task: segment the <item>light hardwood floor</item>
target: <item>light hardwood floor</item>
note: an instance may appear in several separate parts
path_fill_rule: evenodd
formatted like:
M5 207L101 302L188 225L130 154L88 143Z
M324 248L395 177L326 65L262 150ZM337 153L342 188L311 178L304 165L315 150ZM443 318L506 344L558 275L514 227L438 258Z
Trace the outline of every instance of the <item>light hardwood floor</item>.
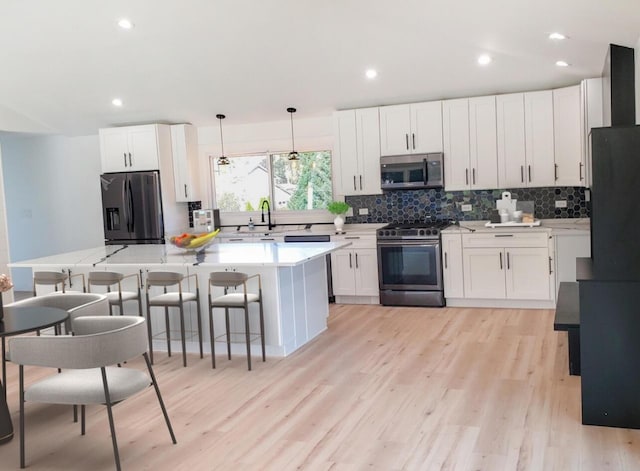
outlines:
M580 378L568 376L566 334L552 331L553 311L543 310L398 308L332 305L328 331L289 358L254 362L254 371L248 373L244 356L227 361L220 344L217 370L210 369L210 359L190 355L189 367L183 369L179 354L170 359L158 353L155 370L177 434L178 445L172 445L151 389L115 407L114 412L124 470L362 470L640 470L640 431L580 425ZM113 460L105 408L95 406L88 409L87 436L81 437L68 407L27 404L27 464L32 470L113 469ZM0 447L0 469L19 468L17 434L12 442ZM9 406L17 425L17 367L10 365L8 381ZM43 370L27 370L27 380L37 378Z

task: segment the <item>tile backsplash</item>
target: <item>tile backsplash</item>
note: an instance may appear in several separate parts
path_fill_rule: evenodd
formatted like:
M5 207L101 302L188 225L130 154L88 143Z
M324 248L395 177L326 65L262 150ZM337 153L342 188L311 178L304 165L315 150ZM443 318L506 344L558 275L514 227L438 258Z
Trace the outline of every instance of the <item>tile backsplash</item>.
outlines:
M499 190L446 191L442 189L389 191L379 195L348 196L344 199L353 209L354 216L347 218L347 223L407 223L421 221L427 218L459 220L489 220L491 210L496 208L495 200L500 199L503 191L510 191L513 199L521 201L533 201L535 205L535 217L539 219L568 218L580 218L589 217L589 206L585 197L585 187L546 187L544 188L527 188ZM555 208L555 201L566 201L567 208ZM461 207L464 203L472 205L472 211L463 212ZM368 208L368 215L357 215L360 208Z

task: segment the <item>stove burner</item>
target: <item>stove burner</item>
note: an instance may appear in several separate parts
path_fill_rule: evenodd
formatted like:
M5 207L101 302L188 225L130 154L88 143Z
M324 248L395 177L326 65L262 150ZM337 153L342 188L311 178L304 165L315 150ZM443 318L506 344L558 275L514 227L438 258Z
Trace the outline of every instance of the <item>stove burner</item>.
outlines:
M378 240L419 239L439 239L441 230L452 224L448 221L436 220L430 221L405 224L397 224L393 223L383 227L377 231L377 236Z

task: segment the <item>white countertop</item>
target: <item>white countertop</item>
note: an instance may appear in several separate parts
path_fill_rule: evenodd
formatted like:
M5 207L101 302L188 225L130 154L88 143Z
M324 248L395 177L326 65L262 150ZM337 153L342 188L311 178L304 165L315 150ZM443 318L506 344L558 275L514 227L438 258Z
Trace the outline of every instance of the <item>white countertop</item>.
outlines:
M11 263L9 267L59 267L80 266L113 267L120 265L138 265L209 266L229 265L240 266L294 266L325 255L350 244L350 242L297 243L258 242L228 244L217 241L198 253L186 251L170 245L154 245L104 246L29 260Z
M566 235L589 234L590 230L590 221L588 218L574 219L563 219L542 219L540 226L526 227L506 226L493 228L484 226L488 221L484 220L480 221L460 221L459 226L451 226L442 231L446 233L489 232L547 232L551 235Z
M298 225L277 226L269 232L265 227L259 226L250 231L247 226L239 226L240 230L230 227L223 228L219 236L221 238L258 238L268 236L303 235L323 235L327 234L332 235L336 234L335 228L333 224L313 224L308 230L304 224ZM382 223L377 224L362 223L358 224L345 224L343 229L346 234L359 235L375 235L376 230L386 225Z

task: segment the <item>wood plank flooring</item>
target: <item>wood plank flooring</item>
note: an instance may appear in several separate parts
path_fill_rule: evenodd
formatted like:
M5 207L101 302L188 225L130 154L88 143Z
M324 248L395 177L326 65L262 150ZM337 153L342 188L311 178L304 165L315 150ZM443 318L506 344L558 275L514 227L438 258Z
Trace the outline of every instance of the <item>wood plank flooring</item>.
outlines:
M188 368L182 368L180 356L156 355L155 370L176 432L178 445L172 445L151 389L114 407L114 415L124 470L447 470L594 470L640 470L640 431L580 425L580 380L568 375L566 333L553 332L553 310L392 308L377 306L332 305L328 331L288 359L268 358L266 364L256 359L252 373L246 370L246 358L237 355L230 363L219 346L218 369L210 369L210 359L190 355ZM88 409L87 436L81 436L68 407L27 404L27 465L31 470L114 469L105 408L94 406ZM17 427L13 442L0 447L0 469L19 468ZM10 365L8 381L9 404L16 426L18 422L17 366ZM40 377L44 370L28 369L27 381Z

